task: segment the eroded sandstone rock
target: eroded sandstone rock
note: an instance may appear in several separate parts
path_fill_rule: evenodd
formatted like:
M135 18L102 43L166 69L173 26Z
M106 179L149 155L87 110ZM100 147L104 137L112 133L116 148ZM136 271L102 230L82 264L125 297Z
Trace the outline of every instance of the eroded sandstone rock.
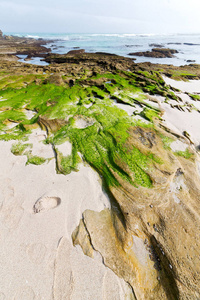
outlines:
M130 132L129 145L137 145L141 151L151 151L163 158L163 165L155 164L149 174L153 182L153 189L137 188L122 180L117 173L114 174L121 184L117 187L113 186L110 190L114 200L111 212L107 209L99 213L87 210L83 215L83 221L76 230L77 237L84 227L89 235L89 239L93 248L101 253L105 264L132 286L137 299L197 299L200 292L199 286L200 274L198 252L198 233L200 228L198 199L200 199L200 193L199 186L200 182L194 161L172 155L162 148L158 137L148 130L138 130ZM116 161L119 166L128 172L128 167L120 164L122 162ZM80 245L84 249L84 245L79 238ZM87 251L88 245L83 251Z

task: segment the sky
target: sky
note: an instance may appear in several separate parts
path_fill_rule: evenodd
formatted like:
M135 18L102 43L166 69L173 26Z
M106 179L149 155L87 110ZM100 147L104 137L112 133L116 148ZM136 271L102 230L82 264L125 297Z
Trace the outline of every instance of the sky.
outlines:
M200 0L106 0L15 0L0 0L0 29L4 32L26 32L35 33L33 32L48 33L159 33L200 33L200 19L199 15L200 9Z

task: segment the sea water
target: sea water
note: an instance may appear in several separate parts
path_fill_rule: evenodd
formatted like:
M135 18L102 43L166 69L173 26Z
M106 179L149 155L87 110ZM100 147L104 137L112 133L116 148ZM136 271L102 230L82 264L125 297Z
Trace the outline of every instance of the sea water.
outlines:
M53 53L65 54L69 51L78 48L83 49L87 52L95 53L96 52L102 52L111 53L127 57L134 58L136 62L148 62L164 64L172 64L177 66L189 64L188 60L200 64L200 34L172 34L168 35L146 34L80 34L67 33L65 34L47 33L16 33L8 32L4 34L36 38L41 38L49 40L49 43L45 46L51 48ZM131 56L128 54L134 52L149 51L154 47L150 44L159 44L166 48L174 49L179 52L172 58L155 58ZM31 63L42 64L38 58L34 58L34 60L28 62Z

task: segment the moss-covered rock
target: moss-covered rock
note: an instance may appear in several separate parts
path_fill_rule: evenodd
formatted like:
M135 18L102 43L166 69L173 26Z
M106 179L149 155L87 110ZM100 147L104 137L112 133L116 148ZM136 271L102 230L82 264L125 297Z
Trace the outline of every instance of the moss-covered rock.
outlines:
M49 61L57 64L41 67L6 61L1 62L0 79L0 140L19 140L12 147L11 151L16 155L27 155L27 164L40 165L50 160L32 154L30 145L25 143L34 127L39 126L46 131L45 143L51 144L55 152L57 173L67 174L77 170L80 162L87 163L101 175L104 186L109 195L112 209L99 212L85 211L83 218L73 235L74 244L80 244L85 255L93 256L95 250L101 253L104 263L132 287L132 297L139 299L198 299L199 265L198 261L199 245L199 211L198 200L200 196L198 175L195 163L195 151L189 148L186 152L173 153L169 144L180 136L171 132L160 122L162 114L157 103L151 101L151 95L159 94L165 97L167 102L173 99L179 102L180 100L171 88L165 84L162 74L177 78L187 78L189 73L199 75L199 69L191 66L186 69L147 64L135 65L131 59L109 55L84 53L75 55L49 55ZM71 154L65 155L59 151L58 145L70 141L72 148ZM126 107L131 108L132 114L126 112ZM27 111L33 111L29 119ZM184 135L190 141L189 136Z

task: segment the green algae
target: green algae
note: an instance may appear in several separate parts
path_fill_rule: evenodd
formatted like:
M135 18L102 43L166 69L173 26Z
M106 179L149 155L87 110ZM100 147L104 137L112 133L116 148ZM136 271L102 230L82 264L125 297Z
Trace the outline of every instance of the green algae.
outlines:
M125 118L114 122L109 124L106 117L103 121L101 117L101 126L98 122L84 129L79 129L72 126L68 125L58 131L54 136L52 140L52 144L60 143L61 139L69 138L73 147L83 155L83 159L101 173L101 175L105 178L108 185L119 185L119 184L114 175L115 172L125 180L137 186L141 185L146 187L150 187L152 183L150 177L146 172L149 166L152 162L153 158L149 156L149 157L140 152L136 147L131 148L133 149L127 148L125 144L129 135L128 130L131 125L130 121L127 117ZM130 174L121 167L119 163L120 162L125 165L128 165L133 174L133 178L131 178ZM73 155L66 158L67 166L71 167L72 157L78 153L76 151Z
M13 140L19 140L26 141L28 140L28 136L31 132L31 130L26 130L24 126L20 123L20 124L11 129L9 129L5 131L3 131L3 134L0 130L0 140L8 141ZM1 127L0 129L1 131Z
M188 79L194 79L198 76L197 75L190 73L187 71L173 70L171 78L177 80L183 80L188 81Z
M149 107L145 107L141 113L140 112L140 116L144 117L146 119L149 121L153 122L153 119L156 118L161 119L161 116L160 118L158 110L147 108Z
M0 122L2 123L7 120L10 121L18 122L22 121L26 119L26 117L24 113L20 111L12 109L13 110L7 110L0 113Z
M21 156L23 155L27 157L27 160L26 165L30 164L39 165L44 164L44 163L49 161L51 159L46 159L42 157L37 156L32 154L31 148L33 147L33 144L27 143L24 144L20 142L16 143L14 143L11 148L11 152L15 155L17 156Z
M29 84L33 83L35 81L40 80L44 80L46 77L46 75L31 74L23 75L20 74L16 75L12 75L6 74L6 76L5 77L5 73L0 73L0 87L1 90L9 88L18 89L25 87ZM4 76L1 77L1 74L2 75Z
M189 93L188 95L195 101L200 101L200 95L192 94Z
M14 143L11 148L11 151L14 155L19 156L24 155L27 149L28 147L29 149L32 148L33 145L28 143L24 144L23 144L20 142L16 143Z
M73 171L78 171L78 165L81 161L80 156L78 155L76 147L73 147L72 150L72 154L67 156L64 156L55 146L54 149L56 153L56 165L57 173L63 174L65 175L69 174Z
M49 161L49 159L45 159L45 158L34 155L33 156L30 152L28 153L27 154L27 160L26 165L31 164L37 165L41 165L48 161Z
M139 126L153 129L154 117L160 118L160 111L156 108L145 102L147 98L142 89L138 84L138 78L141 74L128 73L114 74L108 73L94 76L87 79L87 71L82 84L83 77L77 81L72 87L66 86L58 86L43 79L47 78L40 76L41 81L40 86L36 84L31 76L28 84L17 89L13 87L8 87L0 91L0 95L3 99L0 103L0 109L6 110L0 114L0 125L4 126L3 121L8 120L20 122L17 126L1 134L0 139L9 140L23 140L27 138L31 131L26 129L26 125L34 124L38 122L38 118L44 116L48 128L48 121L56 120L63 120L64 122L52 133L48 130L49 135L46 142L53 145L56 155L56 167L58 173L68 174L72 171L77 171L80 160L79 152L83 160L95 169L104 177L105 181L108 186L120 186L118 176L135 186L152 187L152 182L148 172L154 163L162 163L162 161L151 153L145 154L134 146L130 146L127 142L130 134L129 128ZM125 111L114 105L112 99L134 106L139 104L144 107L140 116L149 121L149 124L134 120L134 116L129 117ZM141 75L147 77L147 87L155 89L154 93L164 85L162 78L155 71L151 74L148 72ZM64 143L66 139L70 141L72 145L72 155L64 156L55 146ZM41 157L35 156L28 152L27 154L27 164L34 164L39 165L45 163L47 160ZM17 144L13 147L12 151L20 155L25 153L25 146ZM24 107L25 108L36 112L35 116L29 121L23 111ZM103 84L99 85L90 84L90 80L97 80L103 77ZM77 119L81 119L85 121L85 127L81 128L77 127ZM157 80L158 86L155 87L151 80ZM87 123L88 119L93 121ZM92 106L87 107L88 103ZM22 77L19 80L23 82Z
M190 151L188 148L184 151L175 151L175 154L178 156L185 157L183 158L190 159L194 154L191 152Z
M171 138L162 134L160 134L160 136L162 140L164 149L169 150L171 150L171 146L170 148L171 143L175 140Z

